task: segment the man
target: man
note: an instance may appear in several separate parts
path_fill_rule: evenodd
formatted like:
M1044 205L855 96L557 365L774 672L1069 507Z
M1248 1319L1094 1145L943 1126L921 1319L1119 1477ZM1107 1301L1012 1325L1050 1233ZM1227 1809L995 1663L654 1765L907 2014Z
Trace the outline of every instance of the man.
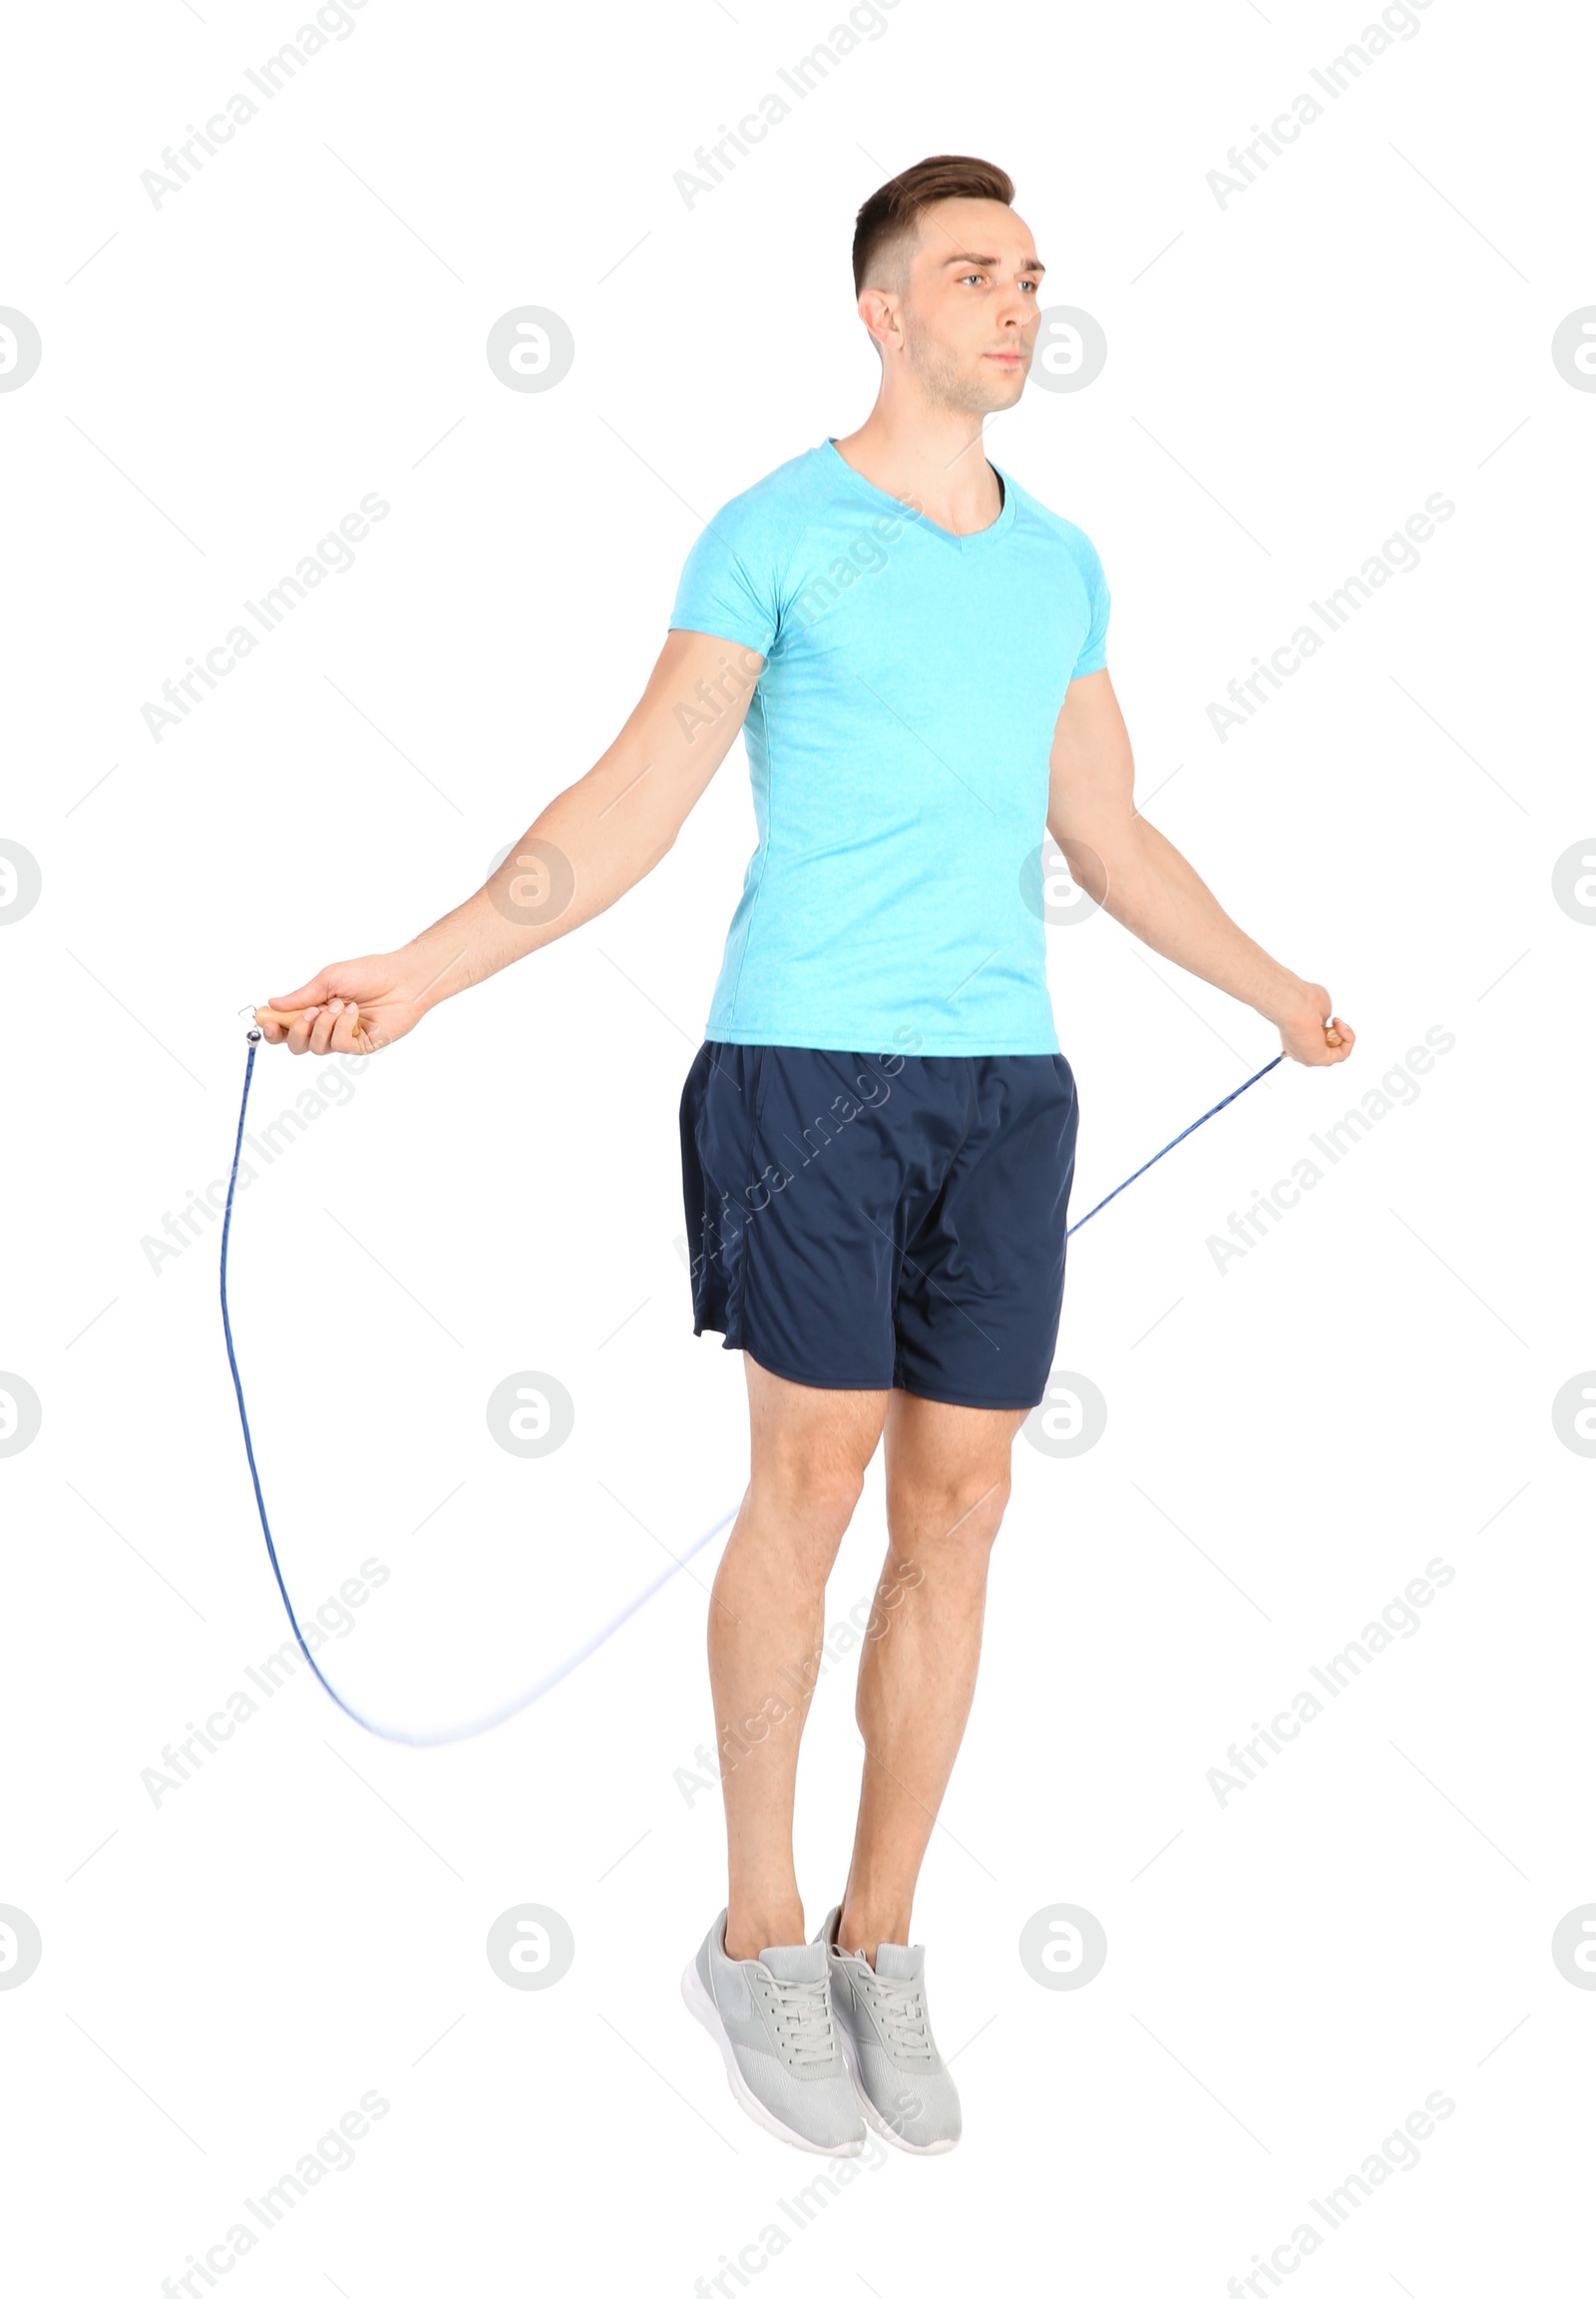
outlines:
M912 167L864 202L853 242L858 312L881 360L880 395L864 425L795 457L724 507L689 553L662 650L637 708L593 770L557 797L482 891L399 953L332 966L276 1003L293 1018L264 1032L297 1052L376 1048L406 1033L433 1004L598 915L661 860L740 730L745 731L759 833L680 1116L695 1325L745 1352L751 1479L714 1583L708 1645L728 1836L729 1899L682 1978L686 2001L717 2041L738 2103L783 2140L826 2154L858 2153L869 2124L912 2154L946 2152L960 2137L960 2103L929 2023L922 1947L910 1944L913 1891L974 1697L989 1553L1007 1499L1011 1440L1046 1388L1061 1303L1077 1100L1047 999L1040 856L1044 826L1090 896L1152 949L1264 1014L1299 1062L1345 1060L1355 1040L1323 989L1279 964L1235 926L1182 857L1134 812L1132 751L1103 660L1109 593L1092 544L983 457L983 418L1018 401L1034 347L1042 264L1000 169L947 156ZM821 1651L826 1578L882 1438L890 1545L860 1666L856 1711L867 1750L852 1862L841 1899L808 1944L791 1850L796 1755Z

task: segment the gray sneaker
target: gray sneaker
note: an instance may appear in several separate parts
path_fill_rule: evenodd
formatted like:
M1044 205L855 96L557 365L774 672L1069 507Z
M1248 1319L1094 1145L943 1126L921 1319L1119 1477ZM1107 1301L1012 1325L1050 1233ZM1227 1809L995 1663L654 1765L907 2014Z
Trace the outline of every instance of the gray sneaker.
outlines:
M755 2122L790 2144L829 2156L851 2156L862 2152L866 2137L833 2021L827 1953L821 1944L768 1946L756 1960L731 1960L724 1952L726 1910L722 1910L681 1979L683 1999L720 2048L732 2094Z
M840 1908L832 1908L812 1946L824 1946L830 1959L833 2007L842 2050L866 2119L886 2140L913 2155L941 2154L957 2146L963 2130L958 2090L936 2047L926 2006L923 1947L884 1942L877 1947L874 1970L864 1955L842 1950L837 1943Z

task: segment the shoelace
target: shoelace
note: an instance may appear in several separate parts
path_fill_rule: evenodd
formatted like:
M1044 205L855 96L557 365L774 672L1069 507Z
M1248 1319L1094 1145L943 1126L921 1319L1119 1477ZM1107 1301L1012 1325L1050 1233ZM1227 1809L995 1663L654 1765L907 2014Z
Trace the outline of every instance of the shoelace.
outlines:
M891 2053L897 2058L928 2061L935 2056L923 1994L923 1985L919 1980L883 1979L866 1963L861 1971L851 1974L857 1984L865 1988Z
M831 2020L827 1978L808 1981L780 1979L772 1975L762 1981L775 2014L778 2030L796 2062L816 2063L830 2060L836 2049Z

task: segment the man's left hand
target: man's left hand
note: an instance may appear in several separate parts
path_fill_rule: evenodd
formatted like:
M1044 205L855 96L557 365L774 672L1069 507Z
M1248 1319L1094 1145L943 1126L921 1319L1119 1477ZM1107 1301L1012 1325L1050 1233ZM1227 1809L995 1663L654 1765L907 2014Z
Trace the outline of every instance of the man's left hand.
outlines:
M1351 1025L1333 1013L1330 995L1323 985L1308 983L1300 1006L1279 1024L1284 1051L1294 1059L1310 1066L1327 1066L1347 1059L1357 1039Z

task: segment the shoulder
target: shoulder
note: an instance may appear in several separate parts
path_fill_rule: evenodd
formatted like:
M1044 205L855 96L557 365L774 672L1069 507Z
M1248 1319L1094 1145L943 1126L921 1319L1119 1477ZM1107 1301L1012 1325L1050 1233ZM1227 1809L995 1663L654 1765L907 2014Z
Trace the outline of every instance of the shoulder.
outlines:
M794 538L814 515L826 493L819 449L809 449L784 462L723 503L707 524L709 529L738 539L762 536Z
M1005 486L1012 489L1016 499L1016 518L1066 554L1090 584L1102 580L1102 566L1096 548L1081 527L1047 507L1004 470L1001 475Z
M823 456L816 449L789 459L724 502L704 526L687 555L672 610L671 627L708 630L749 645L768 656L779 643L790 598L789 573L824 501Z

